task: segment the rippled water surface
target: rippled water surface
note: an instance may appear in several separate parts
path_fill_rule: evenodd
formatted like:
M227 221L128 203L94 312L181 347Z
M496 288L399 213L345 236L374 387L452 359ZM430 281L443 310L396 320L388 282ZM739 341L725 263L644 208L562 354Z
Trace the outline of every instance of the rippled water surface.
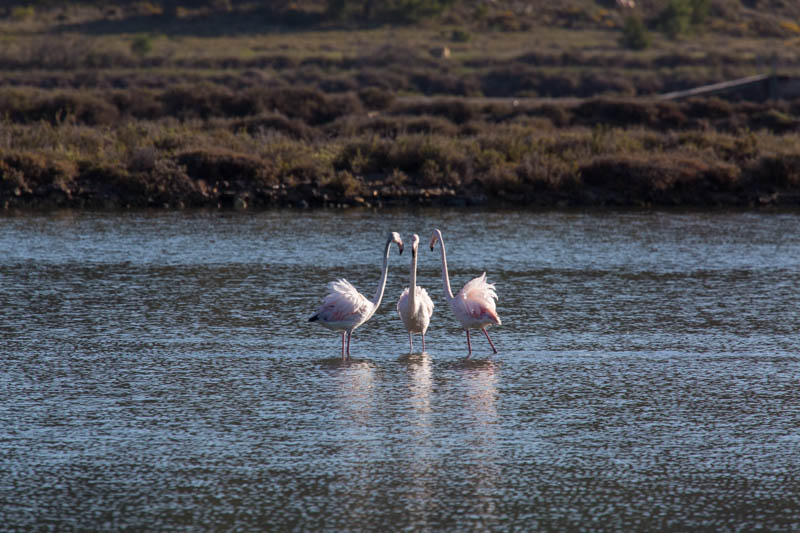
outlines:
M553 212L426 210L369 212L323 211L3 214L0 222L0 529L169 530L365 530L798 531L800 520L800 214L748 212ZM412 352L394 306L408 279L409 255L392 251L386 297L377 315L353 334L352 361L341 361L339 336L308 321L331 279L344 276L371 298L377 285L383 244L388 230L422 236L418 283L428 289L436 305L425 353ZM473 358L466 360L466 339L442 297L439 255L426 248L432 228L443 229L455 291L484 270L497 287L502 325L489 330L500 353L493 356L482 334L473 335Z

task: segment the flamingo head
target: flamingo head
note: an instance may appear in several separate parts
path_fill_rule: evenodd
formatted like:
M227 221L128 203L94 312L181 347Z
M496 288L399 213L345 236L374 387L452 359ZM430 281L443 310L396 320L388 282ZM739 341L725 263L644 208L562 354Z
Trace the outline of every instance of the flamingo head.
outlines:
M399 250L399 254L403 255L402 254L403 250L403 242L399 234L395 232L391 232L387 240L387 244L393 242L397 244Z
M441 232L439 229L435 229L431 237L430 244L430 248L433 252L436 242L441 240Z
M412 252L412 257L416 257L420 240L418 235L413 233L412 238L412 246L411 250Z

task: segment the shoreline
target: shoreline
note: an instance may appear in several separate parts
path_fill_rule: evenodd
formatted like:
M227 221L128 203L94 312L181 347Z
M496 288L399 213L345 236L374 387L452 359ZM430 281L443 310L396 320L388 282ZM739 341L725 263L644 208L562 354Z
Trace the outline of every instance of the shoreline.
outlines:
M289 189L281 187L273 189L232 189L213 192L202 192L197 188L180 195L168 195L164 193L122 194L108 190L106 186L81 180L80 189L48 188L32 192L0 194L0 210L46 211L56 209L146 209L169 210L193 209L252 210L279 208L314 209L326 208L343 209L424 208L428 207L514 209L601 209L634 208L658 209L667 208L716 209L800 208L800 187L762 190L752 186L735 191L682 190L650 191L634 196L628 192L586 187L575 191L570 195L556 191L527 195L511 195L503 192L490 196L478 191L464 193L450 188L408 189L396 189L388 193L344 196L328 189L311 186Z

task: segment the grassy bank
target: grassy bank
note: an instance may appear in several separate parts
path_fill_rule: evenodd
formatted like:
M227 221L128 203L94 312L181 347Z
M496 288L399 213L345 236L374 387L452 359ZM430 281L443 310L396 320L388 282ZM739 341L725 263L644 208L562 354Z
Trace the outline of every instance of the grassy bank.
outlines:
M756 104L704 99L677 103L601 99L560 103L473 103L460 99L391 102L391 95L370 93L329 96L311 90L281 90L252 96L245 105L236 92L202 93L175 99L170 91L141 94L118 91L93 95L82 92L45 93L22 104L17 93L0 95L7 118L0 137L0 192L4 206L290 206L443 204L584 205L800 205L800 105L789 103Z
M371 25L356 27L323 19L314 2L308 2L304 28L264 27L265 14L235 5L223 13L200 9L167 13L156 4L128 3L106 12L93 7L55 9L35 16L6 14L0 51L0 205L7 207L91 206L174 206L473 205L601 206L606 205L800 205L800 101L756 102L699 99L677 102L658 101L656 94L762 72L768 62L776 62L784 74L800 73L800 27L794 30L791 5L758 18L751 7L709 20L705 31L671 39L653 29L651 47L636 51L620 45L620 33L628 12L599 3L576 1L550 10L512 12L502 1L476 19L470 5L457 5L432 22L401 26ZM657 22L655 3L644 2L639 14ZM734 2L716 2L717 10Z

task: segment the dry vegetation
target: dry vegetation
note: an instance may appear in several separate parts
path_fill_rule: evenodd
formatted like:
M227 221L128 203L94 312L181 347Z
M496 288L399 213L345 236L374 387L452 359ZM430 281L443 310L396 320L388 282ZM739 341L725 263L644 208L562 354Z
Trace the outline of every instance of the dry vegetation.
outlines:
M0 24L0 205L8 207L92 206L283 206L436 204L443 205L504 204L541 206L652 205L800 205L800 101L755 102L714 98L674 102L658 101L656 94L759 72L774 59L786 74L800 74L800 27L792 27L795 3L759 16L758 2L716 1L705 32L670 40L654 30L652 47L642 51L628 50L617 44L625 13L608 2L573 1L554 8L525 11L536 2L459 5L445 12L432 24L351 28L312 17L316 3L293 14L312 27L293 31L265 31L264 16L285 24L288 14L245 9L165 11L161 4L127 3L117 8L69 7L23 13L8 11ZM640 14L655 20L655 3L641 2ZM452 53L448 59L432 53L445 44ZM493 5L478 17L474 8Z

